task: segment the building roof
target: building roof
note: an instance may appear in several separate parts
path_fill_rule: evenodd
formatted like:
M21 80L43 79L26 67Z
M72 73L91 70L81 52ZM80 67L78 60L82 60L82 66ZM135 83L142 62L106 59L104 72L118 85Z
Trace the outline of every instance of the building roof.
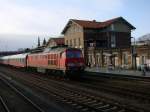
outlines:
M49 44L49 43L51 40L56 42L56 44L63 45L64 43L64 38L60 37L62 38L50 38L47 44Z
M114 18L103 22L98 22L94 20L92 21L81 20L71 19L70 20L65 27L62 32L62 34L64 34L69 26L70 24L70 23L74 22L84 28L88 28L99 29L104 28L112 24L117 21L121 21L128 25L131 29L137 29L133 26L127 21L122 17L116 17L118 18Z

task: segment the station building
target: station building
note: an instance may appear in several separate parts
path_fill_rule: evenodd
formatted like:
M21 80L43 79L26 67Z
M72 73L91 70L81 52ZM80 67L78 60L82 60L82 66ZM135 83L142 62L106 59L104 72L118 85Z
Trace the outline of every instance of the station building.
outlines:
M150 41L137 41L133 46L135 50L136 65L136 68L139 68L140 65L142 65L146 64L147 66L147 68L148 66L150 70Z
M65 40L65 44L69 45L71 47L80 48L83 52L87 66L89 63L91 66L106 67L111 64L116 67L118 67L123 66L128 68L132 67L136 67L136 59L135 55L137 55L132 51L134 50L131 44L131 38L132 40L131 32L136 29L135 28L135 27L122 17L118 17L118 18L111 19L103 22L99 22L95 20L91 21L70 19L64 28L62 32L64 36Z

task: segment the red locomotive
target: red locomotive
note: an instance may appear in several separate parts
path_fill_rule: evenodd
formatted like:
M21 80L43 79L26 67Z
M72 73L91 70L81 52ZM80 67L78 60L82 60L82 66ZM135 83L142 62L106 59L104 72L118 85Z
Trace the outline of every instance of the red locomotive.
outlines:
M23 54L8 56L2 57L0 58L0 62L3 64L11 65L17 67L35 68L40 72L47 72L56 71L63 72L65 75L69 73L74 73L74 72L78 73L76 75L80 72L84 71L85 66L84 62L84 58L83 57L82 52L80 49L64 47L55 47L47 49L44 52L38 53Z

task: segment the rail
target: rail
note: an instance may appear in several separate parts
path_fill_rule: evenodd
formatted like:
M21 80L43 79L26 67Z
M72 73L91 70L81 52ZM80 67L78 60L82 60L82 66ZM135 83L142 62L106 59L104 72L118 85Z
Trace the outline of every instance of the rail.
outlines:
M0 101L3 107L6 112L10 112L10 111L7 105L1 96L0 97Z
M1 77L3 76L0 76L0 80L1 80L7 85L14 91L23 98L26 100L24 101L26 101L30 104L39 112L46 112L36 104L30 99L26 96L14 86L8 82L8 81L3 78ZM6 108L7 108L6 105L4 104ZM8 112L10 112L9 110ZM8 110L9 109L7 109L7 110Z

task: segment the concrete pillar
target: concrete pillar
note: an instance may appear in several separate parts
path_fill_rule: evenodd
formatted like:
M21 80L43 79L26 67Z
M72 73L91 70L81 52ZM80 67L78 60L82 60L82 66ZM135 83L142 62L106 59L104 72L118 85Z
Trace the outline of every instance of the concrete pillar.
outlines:
M122 52L123 51L119 50L118 55L118 63L121 68L122 65Z

